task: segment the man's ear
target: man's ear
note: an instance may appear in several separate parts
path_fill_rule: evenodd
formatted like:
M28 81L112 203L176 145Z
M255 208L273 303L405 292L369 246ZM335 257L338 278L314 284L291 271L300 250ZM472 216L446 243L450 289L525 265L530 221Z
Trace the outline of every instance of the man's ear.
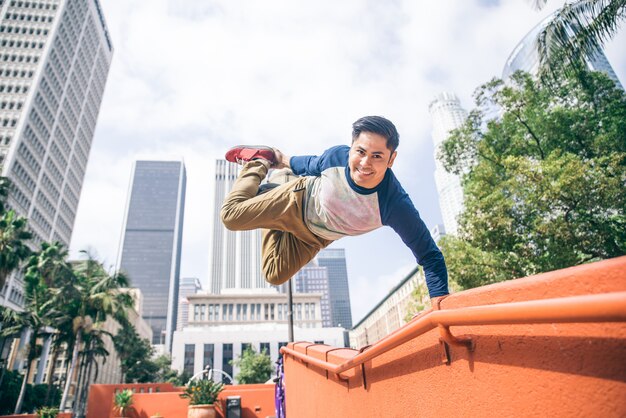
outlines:
M395 159L397 155L397 151L394 151L391 155L389 161L387 165L388 168L391 168L393 165Z

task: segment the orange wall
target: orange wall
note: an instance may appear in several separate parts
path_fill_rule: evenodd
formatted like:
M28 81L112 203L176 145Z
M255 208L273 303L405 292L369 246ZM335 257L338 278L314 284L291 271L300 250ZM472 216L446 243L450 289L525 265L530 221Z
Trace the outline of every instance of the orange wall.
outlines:
M451 327L453 335L469 334L475 337L476 349L471 354L463 347L451 347L451 365L443 365L438 330L433 330L368 362L365 367L366 388L364 384L360 367L350 372L349 380L344 382L314 366L310 366L285 355L287 415L291 417L419 417L552 416L609 417L626 416L626 323L586 323L578 324L503 325ZM578 295L626 291L626 256L601 262L492 285L455 294L442 301L442 309ZM299 343L291 346L296 350L338 364L354 356L358 351L346 349L331 351L332 347Z
M169 384L127 384L123 385L92 385L90 390L88 407L87 418L110 418L118 416L112 411L113 405L113 397L116 390L123 390L129 388L135 390L133 398L133 407L128 415L132 418L148 418L157 413L166 418L178 418L187 416L188 400L180 398L180 388L176 388ZM241 418L263 418L274 415L274 384L257 384L255 385L227 385L218 398L223 406L228 396L241 396ZM223 415L218 409L218 417ZM147 393L149 388L153 389L151 393ZM155 392L158 386L159 392Z

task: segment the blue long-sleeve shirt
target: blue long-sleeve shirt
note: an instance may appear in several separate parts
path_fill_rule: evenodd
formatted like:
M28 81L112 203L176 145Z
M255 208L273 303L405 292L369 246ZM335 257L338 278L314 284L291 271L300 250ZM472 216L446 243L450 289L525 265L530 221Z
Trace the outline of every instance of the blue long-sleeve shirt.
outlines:
M373 189L368 189L358 186L351 178L348 164L349 146L332 147L319 156L295 156L290 159L291 170L298 175L311 176L307 184L307 192L304 211L306 225L315 234L325 239L334 240L347 236L359 235L373 230L385 225L392 227L414 254L417 262L423 267L430 297L442 296L448 294L448 279L447 270L443 256L418 213L408 195L403 189L391 169L387 169L383 181Z

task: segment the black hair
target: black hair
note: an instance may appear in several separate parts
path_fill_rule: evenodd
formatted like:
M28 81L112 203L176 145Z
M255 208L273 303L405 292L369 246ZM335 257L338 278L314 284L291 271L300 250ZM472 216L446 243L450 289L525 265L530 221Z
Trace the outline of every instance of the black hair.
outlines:
M378 134L386 138L387 142L386 147L393 153L397 148L399 144L399 135L393 123L384 117L378 116L365 116L354 122L352 126L352 141L354 142L361 132L369 132Z

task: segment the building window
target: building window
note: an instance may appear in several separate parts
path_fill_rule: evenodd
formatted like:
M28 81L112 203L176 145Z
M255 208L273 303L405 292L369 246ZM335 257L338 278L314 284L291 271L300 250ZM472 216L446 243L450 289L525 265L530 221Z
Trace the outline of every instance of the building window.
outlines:
M241 320L241 315L242 305L240 304L236 304L236 320L239 321Z
M233 372L233 367L230 363L233 359L233 344L223 344L223 352L222 365L221 369L226 373L231 376ZM224 375L222 378L222 383L229 384L231 383Z
M198 321L199 319L199 305L194 305L194 321Z
M248 319L247 316L247 310L248 304L243 304L242 309L242 318L244 321Z
M194 371L195 344L185 344L184 355L184 371L192 375L193 375Z
M213 304L209 304L208 309L208 321L212 322L213 320L214 306Z
M213 356L214 358L214 344L204 344L203 361L203 368L206 368L207 365L211 367L213 367L214 361Z
M205 321L206 305L204 304L202 304L201 307L200 319L201 321Z
M278 320L282 320L283 318L283 304L278 304Z
M252 344L250 343L242 343L241 346L241 353L242 357L243 355L246 350L252 349Z
M260 342L260 351L261 353L265 353L266 355L270 356L270 343L266 342L262 342L261 344Z

